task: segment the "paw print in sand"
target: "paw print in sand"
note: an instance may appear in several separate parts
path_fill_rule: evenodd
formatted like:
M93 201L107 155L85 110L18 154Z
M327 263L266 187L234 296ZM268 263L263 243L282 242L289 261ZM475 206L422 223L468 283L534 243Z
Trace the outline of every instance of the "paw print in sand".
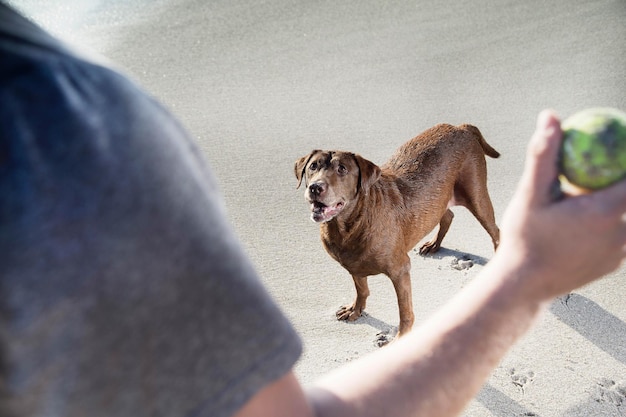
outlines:
M460 271L467 270L473 267L474 266L474 262L468 257L470 256L464 256L459 258L455 257L452 260L450 266L451 264L452 269L454 269Z
M594 400L601 403L609 403L617 406L626 405L626 380L617 382L607 378L603 378L598 380L592 393Z
M513 384L516 386L524 393L527 385L533 382L535 375L534 371L530 370L517 370L514 368L509 369L509 375Z

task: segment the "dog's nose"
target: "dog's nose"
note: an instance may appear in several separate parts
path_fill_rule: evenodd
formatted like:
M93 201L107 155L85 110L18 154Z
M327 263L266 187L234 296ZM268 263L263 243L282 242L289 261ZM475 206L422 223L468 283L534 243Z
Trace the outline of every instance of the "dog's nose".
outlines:
M313 195L318 196L324 192L326 187L324 183L323 183L315 182L317 183L312 183L309 187L309 192Z

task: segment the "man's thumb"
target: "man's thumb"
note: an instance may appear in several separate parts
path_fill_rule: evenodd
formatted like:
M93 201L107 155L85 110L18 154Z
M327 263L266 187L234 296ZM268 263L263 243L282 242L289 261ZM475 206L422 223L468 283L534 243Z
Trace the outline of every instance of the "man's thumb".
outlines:
M542 204L554 201L554 192L553 188L558 176L558 160L562 137L562 133L559 119L553 111L549 110L544 110L538 115L536 129L530 140L527 151L526 160L523 177L525 186L531 189L530 195L534 197L532 202Z

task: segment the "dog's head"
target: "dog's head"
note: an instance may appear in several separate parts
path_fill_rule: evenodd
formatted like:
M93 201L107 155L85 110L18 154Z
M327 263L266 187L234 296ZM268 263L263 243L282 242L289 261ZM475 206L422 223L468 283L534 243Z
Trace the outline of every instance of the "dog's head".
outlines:
M311 205L311 219L316 222L327 222L340 214L361 193L367 193L369 189L379 178L381 174L380 168L372 162L354 153L339 151L328 151L314 150L309 154L297 160L294 167L296 177L298 181L298 188L304 180L305 186L305 198Z

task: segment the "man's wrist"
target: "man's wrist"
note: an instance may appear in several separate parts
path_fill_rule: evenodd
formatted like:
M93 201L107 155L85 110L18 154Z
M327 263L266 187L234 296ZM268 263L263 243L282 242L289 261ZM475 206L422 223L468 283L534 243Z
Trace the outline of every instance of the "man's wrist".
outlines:
M525 254L523 250L509 250L500 247L493 258L485 267L482 273L487 280L497 280L502 289L510 292L511 301L526 303L530 308L539 307L550 302L558 295L556 289L550 285L551 269L548 264L530 253Z

